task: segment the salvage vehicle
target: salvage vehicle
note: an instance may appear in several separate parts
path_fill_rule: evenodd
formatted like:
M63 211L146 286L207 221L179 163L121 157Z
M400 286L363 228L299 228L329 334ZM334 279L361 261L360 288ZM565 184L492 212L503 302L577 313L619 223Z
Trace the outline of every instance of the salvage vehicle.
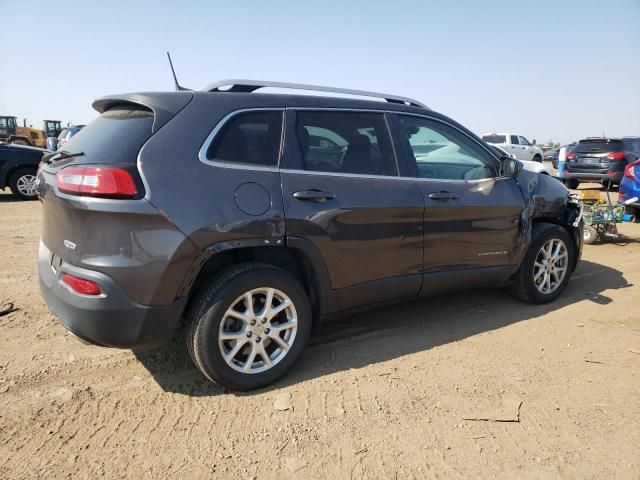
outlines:
M619 138L589 137L578 142L567 155L563 177L568 188L575 189L583 182L600 182L605 188L615 185L619 185L624 175L625 168L632 163L640 158L640 137L623 137Z
M39 174L39 193L43 206L43 225L38 261L40 287L47 304L68 330L87 342L105 346L133 348L167 342L184 318L188 350L194 363L207 378L236 391L266 386L283 376L299 358L315 325L327 318L383 304L484 285L506 286L519 299L536 304L554 301L565 288L582 252L581 209L560 181L525 170L512 158L502 157L462 125L415 100L392 95L315 86L228 79L198 91L123 94L97 99L92 105L100 114L60 150L44 157ZM263 87L320 92L326 96L260 93Z
M487 133L482 135L482 139L486 142L493 145L498 146L509 153L514 155L520 160L542 162L543 158L543 152L541 148L537 147L535 138L531 144L524 136L508 133Z
M18 145L14 145L0 144L0 190L9 187L14 196L24 200L33 200L37 199L37 180L36 175L38 166L44 154L49 153L48 151L43 149Z

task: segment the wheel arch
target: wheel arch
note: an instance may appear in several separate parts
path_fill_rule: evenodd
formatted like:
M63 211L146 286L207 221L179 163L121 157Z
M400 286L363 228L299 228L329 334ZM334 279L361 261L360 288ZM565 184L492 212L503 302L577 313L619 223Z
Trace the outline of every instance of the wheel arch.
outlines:
M200 255L192 267L192 271L181 288L181 294L192 297L214 276L219 272L235 264L243 262L256 262L269 264L282 268L294 276L301 284L309 298L314 318L321 317L330 310L332 292L329 286L329 279L325 264L316 248L307 240L295 237L277 241L270 239L268 245L265 240L256 239L228 242L213 245Z
M32 170L33 172L37 172L37 166L28 164L20 164L18 163L9 168L6 173L5 181L6 185L8 185L10 181L10 180L15 173L20 170Z

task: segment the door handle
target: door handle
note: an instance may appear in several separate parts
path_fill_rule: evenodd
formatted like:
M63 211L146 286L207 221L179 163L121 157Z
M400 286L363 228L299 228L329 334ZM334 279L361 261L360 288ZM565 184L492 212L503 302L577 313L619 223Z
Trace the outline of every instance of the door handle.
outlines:
M294 198L300 200L311 200L319 202L323 202L327 200L334 199L335 195L328 192L317 190L305 190L294 192L293 195Z
M429 198L433 200L442 201L454 200L458 198L458 196L453 193L445 191L440 191L438 192L433 192L428 195Z

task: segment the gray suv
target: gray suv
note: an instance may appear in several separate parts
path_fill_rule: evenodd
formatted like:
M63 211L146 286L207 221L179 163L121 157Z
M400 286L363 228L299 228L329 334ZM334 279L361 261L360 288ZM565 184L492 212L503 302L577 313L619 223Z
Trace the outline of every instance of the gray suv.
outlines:
M390 95L320 87L232 80L216 83L200 91L126 94L101 98L92 105L101 115L70 140L63 150L45 156L38 177L44 217L38 264L42 295L66 328L82 339L98 345L127 348L161 344L172 337L181 321L187 322L187 345L194 363L210 379L234 390L254 389L276 381L296 362L308 341L313 325L325 318L391 302L483 285L507 286L515 296L531 303L551 302L563 291L580 257L582 237L581 209L558 180L523 170L517 160L499 157L495 150L458 123L411 99ZM268 86L370 96L370 100L257 92Z

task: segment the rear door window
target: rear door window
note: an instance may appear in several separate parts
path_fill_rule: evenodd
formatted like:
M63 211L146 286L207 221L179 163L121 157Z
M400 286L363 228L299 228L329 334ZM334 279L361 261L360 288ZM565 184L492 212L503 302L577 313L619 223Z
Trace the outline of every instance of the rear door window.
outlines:
M282 133L283 111L257 111L239 114L233 117L218 134L207 150L206 158L213 161L228 162L264 166L277 166L279 157Z
M510 137L510 141L512 145L519 145L519 143L518 136L514 135L511 135Z
M296 115L296 134L302 158L303 169L313 171L370 175L397 176L397 165L385 116L381 113L355 112L298 111Z

